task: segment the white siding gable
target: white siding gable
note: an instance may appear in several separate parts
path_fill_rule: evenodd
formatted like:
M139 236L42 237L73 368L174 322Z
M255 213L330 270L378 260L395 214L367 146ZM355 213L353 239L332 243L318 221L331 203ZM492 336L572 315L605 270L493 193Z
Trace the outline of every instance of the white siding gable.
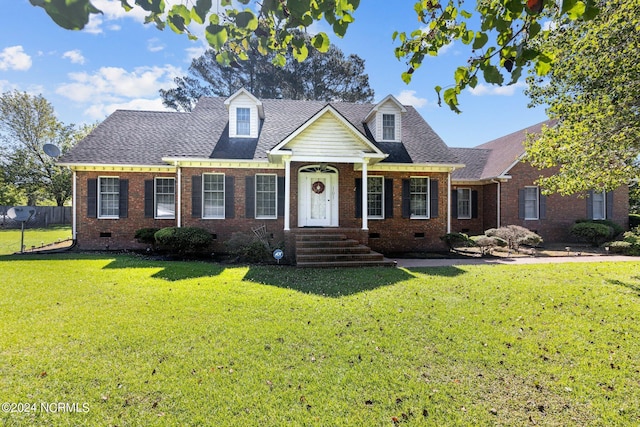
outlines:
M402 116L405 111L406 113L406 108L396 100L393 96L389 95L374 107L367 117L366 119L366 123L377 141L391 141L398 142L402 141ZM395 124L394 137L393 139L385 139L383 129L383 115L393 115Z
M259 133L260 119L260 113L261 102L244 89L241 89L230 97L225 103L227 105L229 113L229 137L253 138L257 138ZM239 108L249 108L250 119L249 134L237 134L238 127L237 114Z
M291 141L287 144L287 148L291 149L294 155L299 156L315 156L319 158L328 156L335 157L352 157L363 152L372 152L371 147L362 142L361 138L356 135L347 127L342 123L331 113L325 112Z

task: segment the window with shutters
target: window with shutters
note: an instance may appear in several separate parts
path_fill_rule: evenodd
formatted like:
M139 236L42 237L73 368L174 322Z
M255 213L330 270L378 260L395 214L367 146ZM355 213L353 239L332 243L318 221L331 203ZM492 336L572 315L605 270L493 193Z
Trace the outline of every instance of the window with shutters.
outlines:
M255 184L255 215L257 219L273 219L277 218L277 176L269 174L257 174Z
M98 218L103 219L115 219L119 218L119 207L120 185L120 181L118 177L98 177Z
M203 180L202 187L203 195L202 202L203 204L202 217L208 219L221 219L225 218L225 174L203 174Z
M422 219L427 219L430 217L429 200L429 177L417 177L410 179L410 208L411 218Z
M471 205L472 201L471 194L471 189L467 188L463 188L461 189L457 189L457 219L472 219L472 210Z
M524 220L535 220L539 219L539 191L538 187L525 187L524 192Z
M368 177L367 184L368 214L368 218L377 219L384 219L384 177Z
M175 219L175 178L155 178L155 219Z
M606 196L605 192L593 192L592 197L592 218L596 220L601 220L606 219Z

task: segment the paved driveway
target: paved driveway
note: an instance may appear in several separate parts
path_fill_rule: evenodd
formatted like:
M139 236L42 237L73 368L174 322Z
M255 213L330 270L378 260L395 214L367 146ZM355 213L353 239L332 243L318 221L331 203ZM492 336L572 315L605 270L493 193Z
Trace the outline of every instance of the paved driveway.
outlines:
M636 257L616 255L605 255L601 256L585 255L586 256L530 257L481 258L455 259L409 259L391 258L396 261L398 267L412 268L419 267L434 267L464 265L509 265L532 264L545 264L575 262L610 262L631 261L640 262L640 257Z

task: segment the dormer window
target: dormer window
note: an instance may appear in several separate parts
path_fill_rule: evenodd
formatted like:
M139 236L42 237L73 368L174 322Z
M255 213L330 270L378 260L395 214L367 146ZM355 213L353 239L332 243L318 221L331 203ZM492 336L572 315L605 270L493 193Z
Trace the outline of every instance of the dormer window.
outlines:
M251 127L251 119L250 108L237 108L236 113L236 126L237 124L236 133L239 136L249 136Z
M383 136L383 140L389 141L393 141L396 139L395 134L395 114L383 114L382 117Z

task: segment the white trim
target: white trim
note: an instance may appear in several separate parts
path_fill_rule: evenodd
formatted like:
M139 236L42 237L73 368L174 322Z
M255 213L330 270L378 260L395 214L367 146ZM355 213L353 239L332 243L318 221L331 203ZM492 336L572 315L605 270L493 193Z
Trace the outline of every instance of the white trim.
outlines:
M285 197L284 204L285 202L284 211L284 230L289 232L290 228L290 207L291 199L290 195L291 191L291 159L288 158L284 159L285 165Z
M497 228L500 228L501 226L501 182L497 180Z
M126 164L109 164L79 163L71 163L65 162L63 163L55 163L58 165L68 167L74 171L88 171L111 172L174 172L176 167L173 165L148 165Z
M362 225L362 230L368 230L368 179L367 162L363 160L362 165Z
M154 189L153 193L154 215L154 219L163 220L168 220L176 218L175 206L176 198L176 181L175 177L154 177ZM158 196L157 189L157 180L161 179L174 180L174 190L173 194L174 202L174 214L171 216L158 216L158 203L157 194Z
M298 227L308 226L335 227L339 226L339 171L335 167L326 166L331 172L314 171L304 172L305 169L309 169L321 166L310 164L301 167L298 171ZM310 205L311 188L309 180L306 178L315 175L323 176L326 180L327 184L325 187L326 198L328 196L326 209L327 215L326 221L315 221L311 220L309 211Z
M367 181L372 178L381 179L382 181L382 191L381 196L382 194L381 207L381 216L372 216L368 214L368 206L366 210L367 214L367 218L371 220L381 220L385 219L385 177L382 175L367 175ZM367 199L368 197L368 181L366 190L367 194ZM368 205L368 199L366 204Z
M449 172L448 175L447 182L448 180L447 191L447 233L451 233L451 224L452 220L451 215L451 197L452 185L451 172Z
M394 102L398 107L401 113L406 113L407 111L406 107L399 102L394 96L390 94L385 97L372 108L363 121L368 123L370 119L378 112L380 107L388 101Z
M176 217L177 223L176 221L176 225L179 229L181 227L182 219L182 211L181 207L182 201L182 193L181 189L182 179L182 171L180 167L176 166L177 172L177 178L176 182L177 188L177 192L176 197L177 195Z
M410 213L410 219L419 219L417 220L431 219L430 214L430 200L431 198L430 177L426 176L409 176L410 181L413 179L427 179L426 207L426 215L415 215L412 213ZM411 200L411 181L409 187L409 197ZM410 203L410 211L412 210Z
M77 238L77 180L77 175L75 170L72 173L72 230L72 239L75 241Z

